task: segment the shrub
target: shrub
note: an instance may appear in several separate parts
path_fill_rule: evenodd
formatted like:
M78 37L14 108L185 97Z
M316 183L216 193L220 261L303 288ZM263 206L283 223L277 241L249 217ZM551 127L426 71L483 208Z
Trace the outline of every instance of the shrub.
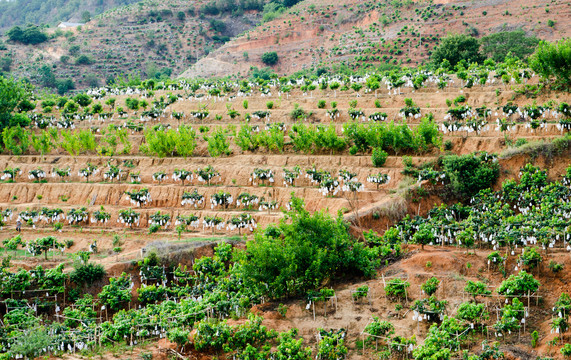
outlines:
M421 290L426 294L431 297L437 290L440 283L440 281L435 277L431 277L431 278L421 285Z
M341 217L335 219L322 212L311 214L306 210L301 199L293 197L291 201L292 210L288 214L291 220L287 223L283 222L278 225L282 237L273 237L262 232L255 233L254 240L248 243L246 251L241 256L247 257L248 261L243 264L243 269L246 283L272 298L304 295L327 279L332 279L339 275L361 274L367 277L372 276L375 272L375 266L380 260L361 244L350 237L347 227Z
M385 288L385 292L387 297L391 298L404 299L406 296L406 289L410 286L409 282L397 278L387 281Z
M571 38L563 39L555 43L550 43L544 41L540 42L535 52L529 59L530 67L544 79L546 80L550 80L554 78L556 83L561 86L568 88L571 86L571 62L569 54L571 53Z
M279 58L277 52L267 52L262 55L261 59L263 63L269 66L272 66L276 64L279 60Z
M87 263L89 264L77 265L70 275L70 280L74 283L79 286L88 286L92 285L96 281L102 280L106 273L102 265L98 264Z
M320 110L321 109L325 108L326 104L326 101L324 100L319 100L317 104L317 106Z
M482 154L452 155L445 156L442 161L445 173L450 179L452 188L456 195L462 198L468 198L480 191L493 185L499 176L499 165L492 157L485 153Z
M378 167L382 167L385 163L388 157L388 153L383 150L380 148L374 148L372 154L372 158L373 166Z
M274 105L274 102L272 101L268 101L267 103L266 101L266 105L268 109L273 109Z
M464 34L458 34L454 35L450 35L440 40L440 44L434 49L431 58L435 66L439 66L444 60L447 60L451 66L455 66L459 61L464 60L469 63L476 62L478 63L484 60L479 50L480 45L478 39Z
M524 59L528 56L533 53L539 42L539 40L534 36L526 36L526 32L520 29L515 31L498 32L484 37L480 40L482 48L482 52L487 58L491 58L497 62L502 62L510 52L514 56L518 57L520 59Z

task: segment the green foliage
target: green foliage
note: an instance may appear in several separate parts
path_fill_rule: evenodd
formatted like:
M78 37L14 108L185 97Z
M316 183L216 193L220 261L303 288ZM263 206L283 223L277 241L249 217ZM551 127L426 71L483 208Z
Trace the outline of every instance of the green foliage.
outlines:
M514 298L511 304L506 305L501 311L501 317L494 325L495 330L501 333L510 333L513 331L517 331L521 326L520 320L525 317L525 310L524 306L522 302L516 298Z
M518 30L493 33L480 39L482 53L488 58L490 58L497 62L501 62L505 60L506 56L510 53L520 59L524 59L533 53L539 42L539 40L534 36L527 36L524 30Z
M451 182L452 188L456 195L462 198L468 198L476 193L493 185L499 176L499 165L493 156L489 156L487 153L477 154L457 155L449 155L444 157L442 161L445 173L449 178Z
M366 298L367 297L369 292L369 288L367 285L363 285L363 286L358 287L352 295L353 299L356 301L362 298Z
M229 145L227 132L221 127L217 127L210 136L205 137L208 143L207 148L210 156L214 157L227 156L231 154L231 151Z
M434 50L431 56L431 60L437 68L445 59L449 62L451 66L455 66L459 61L464 60L469 63L475 62L478 63L484 60L479 51L480 45L478 39L464 34L453 34L441 39L440 43Z
M374 336L381 337L389 337L394 334L394 326L390 322L381 320L377 316L373 316L373 319L365 328L363 331L373 336L367 336L366 341L370 343L370 344L376 340Z
M464 291L473 296L475 302L477 296L487 296L491 294L491 293L490 289L489 291L487 285L479 281L475 281L468 280L466 285L464 289Z
M426 295L431 296L436 292L439 286L440 282L436 277L431 277L431 278L421 285L421 289Z
M102 280L106 273L102 265L98 264L89 263L76 266L70 275L70 280L77 285L81 287L84 286L89 286L97 281Z
M385 163L388 157L388 153L383 150L380 148L374 148L372 152L372 158L373 166L376 167L382 167Z
M112 310L119 310L122 304L131 300L131 294L130 277L127 273L123 273L117 278L109 278L109 284L104 286L98 296L102 303L107 306Z
M42 327L35 328L34 327L23 330L22 336L18 336L18 340L11 348L11 353L16 354L32 359L36 358L44 354L44 350L51 344L51 336L46 328Z
M386 282L385 291L387 297L395 299L405 299L407 292L406 288L410 287L410 282L406 281L399 278L395 278L390 280Z
M172 129L164 130L149 128L145 131L145 140L146 144L142 147L142 151L149 154L153 154L160 157L173 156L181 156L185 158L192 156L197 145L196 134L195 130L191 126L182 125L176 129Z
M568 89L571 85L571 38L559 40L557 43L552 43L541 41L533 55L530 56L529 61L530 67L545 80L550 80L555 79L556 84Z
M486 305L482 303L479 304L471 302L466 302L461 304L458 308L456 317L461 320L464 320L471 323L482 324L489 319L489 314L486 309Z
M189 341L190 331L182 328L176 327L172 329L170 329L167 333L167 337L169 341L175 343L181 348L182 348L189 343Z
M345 345L345 340L341 330L338 332L331 331L327 332L322 329L319 329L321 339L318 344L317 358L324 360L337 360L344 359L348 353L348 349Z
M426 151L432 146L439 146L441 137L438 127L430 115L422 119L419 125L412 129L405 123L397 125L393 122L387 123L381 123L373 122L366 124L354 122L344 124L343 128L345 137L348 145L352 144L356 152L366 152L371 148L377 147L387 151L391 151L397 153L405 151L411 151L417 153L421 153Z
M14 42L18 42L27 45L35 45L44 42L48 40L48 36L44 33L41 30L38 26L30 26L24 29L18 26L14 26L6 32L6 35L10 41Z
M281 236L277 238L260 231L255 233L254 240L247 243L247 248L241 261L245 280L249 286L272 298L303 295L316 288L326 280L340 275L361 274L369 277L373 275L375 266L380 260L374 260L374 249L368 249L351 238L346 225L341 217L334 219L321 211L311 215L304 207L302 200L294 197L292 201L292 211L287 213L288 222L282 221L278 228Z
M21 155L27 152L30 143L29 138L29 132L24 129L18 125L18 126L8 128L4 128L2 135L2 141L5 147L5 149L15 155Z
M522 253L519 257L519 262L524 265L527 266L528 270L532 270L534 268L539 265L539 264L542 260L542 258L540 254L535 247L525 247Z
M63 244L59 243L56 238L52 236L41 238L36 239L27 243L27 247L31 254L35 256L40 255L43 253L46 260L47 260L47 252L50 250L55 250L63 247Z
M275 52L266 52L261 56L261 60L265 65L272 66L276 64L279 60L279 58L277 52L273 51Z
M532 275L522 270L519 274L515 275L510 275L508 279L504 280L500 285L497 290L498 294L504 295L517 296L525 296L529 293L533 293L536 292L540 285L539 281L535 279Z
M420 244L423 249L425 245L429 245L435 241L435 237L431 230L430 226L426 224L422 224L420 227L411 238L411 242L416 244Z

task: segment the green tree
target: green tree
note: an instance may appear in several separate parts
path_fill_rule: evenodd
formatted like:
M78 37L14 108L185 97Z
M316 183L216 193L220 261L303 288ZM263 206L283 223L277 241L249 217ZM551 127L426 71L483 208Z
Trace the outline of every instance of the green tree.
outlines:
M484 37L480 40L482 53L488 58L492 58L495 62L503 62L509 52L520 59L524 59L533 53L539 42L539 40L534 36L526 36L526 33L521 29L519 30L494 33Z
M571 38L567 38L554 43L545 42L545 41L540 42L534 54L529 58L530 67L544 79L549 81L550 80L555 79L555 83L566 88L571 87Z
M54 250L59 248L63 246L62 244L58 242L56 238L52 236L46 237L37 239L28 243L28 248L31 253L36 256L43 253L46 261L47 259L47 252L50 250Z
M254 240L247 243L247 248L241 258L246 284L273 298L304 295L325 282L343 274L360 274L369 277L375 274L376 258L360 243L351 238L347 225L340 216L335 219L324 212L308 213L301 199L293 197L291 201L293 210L286 214L287 221L282 221L279 226L279 230L268 233L262 231L256 232Z
M119 310L122 304L131 300L130 281L129 274L123 273L117 278L109 278L109 285L104 286L98 296L104 305L108 306L112 310Z
M263 63L269 66L272 66L278 63L279 59L277 52L267 52L262 55L261 59Z
M0 77L0 131L2 131L5 127L12 126L19 122L14 121L15 114L14 113L19 103L25 99L29 99L30 95L29 91L22 82L15 81L17 80Z
M434 50L431 56L432 61L437 68L444 60L447 60L453 67L462 60L470 63L474 62L479 63L483 60L483 56L480 54L479 49L480 45L478 39L464 34L456 34L454 35L450 35L442 39L439 45Z
M450 179L452 187L457 196L463 198L467 198L475 194L479 191L487 188L494 184L500 173L499 164L486 154L468 154L459 156L455 155L451 155L444 157L443 162L444 169L446 174Z

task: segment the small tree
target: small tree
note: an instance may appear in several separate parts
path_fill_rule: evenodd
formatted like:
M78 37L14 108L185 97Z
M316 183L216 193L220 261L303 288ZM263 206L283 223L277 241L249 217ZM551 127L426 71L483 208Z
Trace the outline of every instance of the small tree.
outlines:
M436 277L431 277L431 278L421 285L421 289L426 295L431 296L436 292L439 286L440 282Z
M264 52L266 53L262 54L261 59L263 63L269 66L272 66L278 63L279 59L277 52Z
M66 218L69 224L78 224L82 222L87 222L88 218L88 213L86 208L84 207L83 207L79 209L72 209L68 211Z
M154 173L153 173L152 177L155 182L156 180L159 184L160 185L162 181L168 179L168 175L163 171L159 171Z
M228 192L225 192L222 190L217 193L213 194L211 197L211 208L214 209L215 207L220 206L224 208L224 209L228 209L229 205L233 203L233 199L232 195Z
M6 168L3 172L3 176L2 174L1 180L8 180L8 182L14 182L17 176L22 174L22 172L19 167L18 169L17 167L15 168Z
M479 51L480 45L478 39L464 34L455 34L441 39L440 43L434 50L431 56L433 62L437 67L445 60L447 60L451 66L455 66L459 61L464 60L468 63L477 62L481 62L483 58Z
M464 291L473 296L474 302L478 301L476 300L477 296L487 296L491 294L491 291L487 289L487 285L481 282L477 281L476 282L468 280L466 285L464 289Z
M372 183L376 184L376 187L378 191L380 185L384 185L390 181L390 176L386 174L379 173L377 174L373 174L368 176L366 181Z
M131 300L131 280L129 274L123 273L117 278L109 278L109 284L104 286L98 296L102 303L107 306L112 310L119 310L122 304Z
M79 169L78 176L87 178L86 179L86 183L90 182L89 181L89 177L96 174L98 171L97 167L89 163L88 163L86 168Z
M127 191L124 193L127 195L127 199L134 205L140 206L148 204L152 201L149 190L146 188L144 188L140 190L135 190L131 192Z
M172 177L174 182L179 180L182 182L182 186L184 186L185 181L191 181L193 177L192 172L192 171L180 169L175 169Z
M421 246L422 251L423 250L425 245L431 244L434 242L435 238L434 234L433 234L429 225L427 224L422 224L416 232L411 239L413 243L422 245Z
M71 172L71 168L69 167L62 169L55 167L52 172L52 177L59 176L62 182L63 182L65 177L69 177Z
M200 182L206 182L210 187L212 179L216 177L220 177L220 173L214 169L211 165L208 165L208 166L204 168L200 168L194 171L197 175Z
M388 155L385 151L380 148L374 148L372 154L372 162L374 167L382 167L385 163L388 157Z
M410 286L409 282L396 278L398 279L393 279L387 282L385 288L385 292L387 297L395 299L403 299L406 297L407 291L406 289Z
M45 179L46 178L46 174L45 173L41 168L36 168L38 169L33 169L29 171L29 179L33 179L35 183L36 182L39 182Z
M200 205L204 203L204 195L199 194L197 189L194 189L193 192L187 192L185 191L182 196L182 198L181 205L185 205L188 204L192 205L196 208Z
M534 54L531 55L529 61L531 68L544 79L549 81L550 80L555 79L555 83L568 89L571 85L571 61L569 61L569 55L571 52L571 39L562 39L555 43L551 43L544 41L540 42Z
M27 248L30 253L35 256L40 255L43 253L45 257L45 260L47 260L47 252L51 249L56 249L63 248L63 244L59 243L56 238L52 236L41 238L28 242Z
M114 179L115 179L119 180L121 176L122 171L121 170L119 167L111 164L108 164L109 168L104 174L104 179L109 179L112 183Z
M123 209L125 210L120 210L119 215L119 217L117 221L118 222L125 224L132 228L134 224L139 224L140 216L140 214L136 212L131 209Z
M283 168L284 172L283 177L284 178L283 182L285 187L286 187L290 186L288 185L295 186L295 180L299 178L301 171L300 167L296 165L293 169L289 170L290 169Z

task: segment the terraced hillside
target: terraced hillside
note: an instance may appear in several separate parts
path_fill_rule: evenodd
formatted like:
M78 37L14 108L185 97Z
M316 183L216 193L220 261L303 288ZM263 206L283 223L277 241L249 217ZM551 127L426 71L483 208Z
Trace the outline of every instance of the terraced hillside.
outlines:
M176 237L177 218L195 216L189 237L211 233L240 234L252 232L254 226L236 230L227 223L243 215L251 217L255 224L263 226L279 221L292 193L305 199L309 211L325 209L332 214L342 211L348 215L360 209L370 215L416 182L404 179L402 155L409 154L414 165L435 162L446 148L456 154L466 154L476 151L498 152L508 148L506 142L547 140L562 136L560 121L565 116L554 108L533 121L518 114L539 101L519 96L511 106L515 115L506 116L502 108L516 93L506 89L497 97L494 92L497 86L491 83L470 89L460 89L460 80L452 80L444 90L438 90L436 78L428 80L424 88L416 90L406 86L397 90L356 91L322 90L281 92L279 87L269 86L267 95L256 91L241 93L239 89L229 89L224 95L212 96L212 89L205 85L189 96L189 90L157 90L152 97L146 92L118 91L117 95L93 96L98 99L87 108L94 109L114 98L114 108L104 104L100 113L90 115L65 113L75 102L71 101L60 110L40 115L39 105L34 120L37 125L36 136L58 137L47 153L39 154L31 146L29 155L2 155L0 169L20 169L13 182L4 184L0 193L0 208L13 210L14 215L7 227L13 228L18 213L30 214L35 229L49 229L57 222L64 223L63 232L100 231L109 236L128 226L136 234L144 234L153 223L153 216L160 213L169 223L156 230L166 237ZM377 124L400 124L414 130L427 114L432 114L442 139L413 151L388 148L392 153L381 168L373 167L371 156L365 153L349 154L349 146L359 138L349 134L348 124L361 124L361 131ZM149 129L171 129L173 136L175 129L189 125L195 129L185 141L194 146L192 157L156 157L148 147L162 132ZM343 144L336 149L302 144L304 131L310 132L314 125L323 133L327 132ZM122 109L133 99L154 102L158 109L133 111ZM252 145L238 146L255 135L277 139L252 151ZM487 104L489 113L466 128L464 117ZM89 215L71 227L64 218L70 211L83 208ZM402 114L407 98L418 105L419 113L404 120ZM124 224L120 213L133 209L138 219L134 224ZM387 175L389 182L378 186L370 177L380 173ZM57 210L60 215L54 220L41 215L44 208ZM99 210L110 215L108 222L97 221L92 214ZM230 156L211 157L220 142ZM465 97L461 107L447 106L445 101ZM208 183L197 171L209 168L212 178ZM357 181L361 186L356 193L342 186ZM134 202L126 193L134 198L149 193L150 201ZM81 173L91 165L96 169L88 179ZM172 174L181 171L189 172L184 182ZM329 172L332 182L322 184L323 171ZM291 117L294 109L301 111L303 122ZM45 178L37 178L29 174L39 169L45 173ZM370 119L374 114L384 120L376 122ZM460 112L454 120L449 114L455 110ZM214 219L218 226L214 229L208 221ZM24 233L35 232L25 225ZM59 176L56 170L64 170L65 176ZM344 180L342 170L351 173ZM267 176L263 182L253 176ZM286 181L286 169L290 174L290 182Z
M520 63L474 66L461 78L444 71L413 70L355 77L329 75L251 81L187 80L166 83L148 82L137 88L98 88L71 98L46 96L19 102L11 121L32 120L29 127L10 126L3 131L4 152L0 157L0 207L3 219L2 286L4 333L0 333L0 346L9 356L50 354L56 357L92 355L151 358L176 357L262 359L315 358L327 359L428 358L461 358L463 349L480 359L502 352L513 358L559 355L571 301L561 294L569 291L567 274L569 201L570 93L552 89ZM42 346L25 347L27 337L37 340ZM22 221L22 233L16 233L16 220Z
M170 0L165 2L141 1L126 6L116 7L96 16L83 27L67 29L47 29L48 34L53 38L42 44L30 46L4 41L0 51L0 58L11 58L10 65L2 70L18 78L27 78L37 85L57 90L56 80L72 80L76 88L81 89L105 85L106 82L121 77L127 82L142 78L166 78L182 73L188 66L233 37L253 27L259 22L260 14L256 11L249 11L237 17L228 12L218 16L201 14L201 9L208 1L189 2ZM48 73L39 71L45 64L52 70Z
M301 2L274 20L263 24L234 39L191 66L181 77L219 77L248 72L251 66L264 67L261 57L265 52L277 52L280 61L271 67L277 74L290 74L308 69L333 66L345 66L355 69L366 67L372 64L388 66L392 65L417 66L426 62L441 39L448 34L468 34L479 38L504 31L523 30L526 34L536 36L540 39L551 41L570 36L568 27L571 9L565 1L526 1L515 4L511 1L498 0L481 2L459 1L341 1L307 0ZM248 57L242 56L246 52Z

